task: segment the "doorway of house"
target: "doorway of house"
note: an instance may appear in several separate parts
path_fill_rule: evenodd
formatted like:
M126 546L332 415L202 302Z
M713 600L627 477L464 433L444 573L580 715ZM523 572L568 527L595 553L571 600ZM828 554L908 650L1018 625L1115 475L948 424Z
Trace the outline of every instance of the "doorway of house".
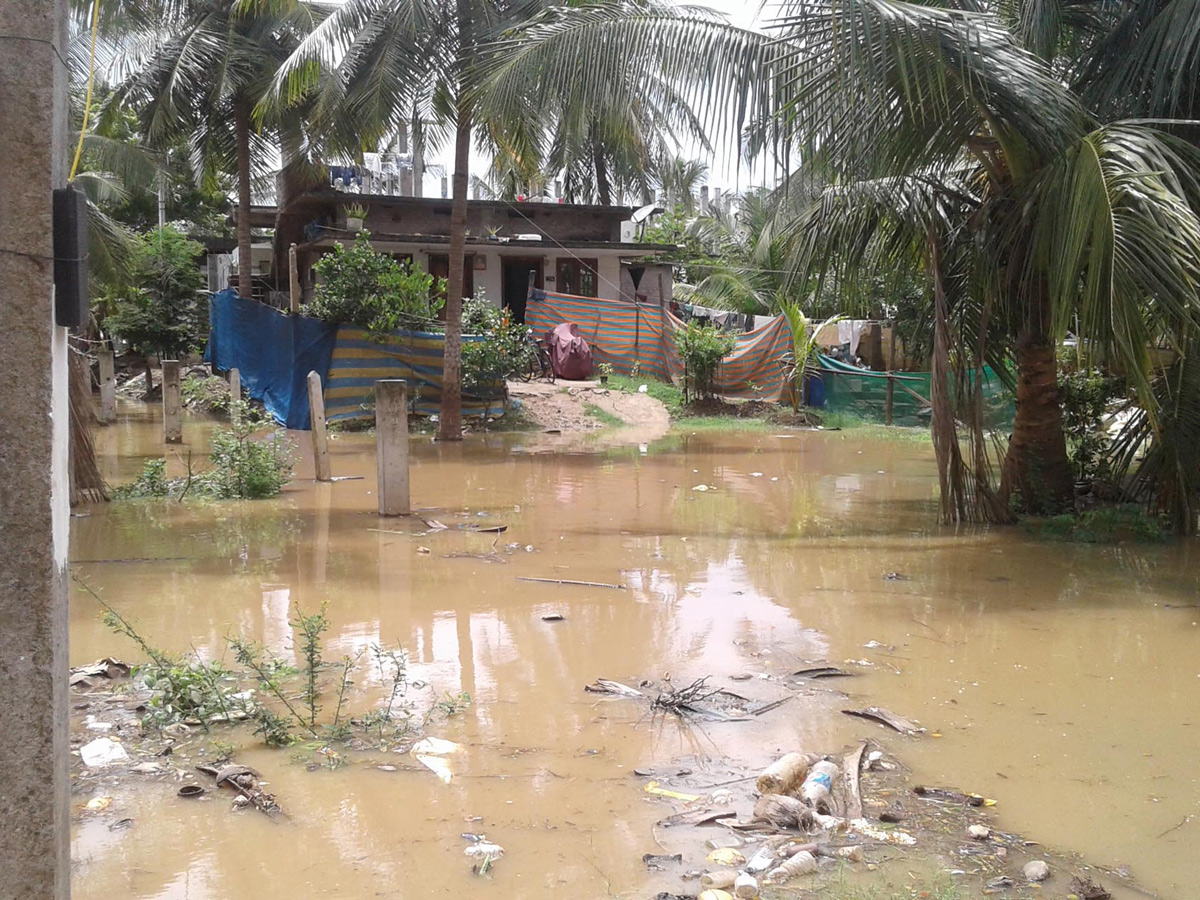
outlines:
M534 286L540 289L543 283L543 274L542 259L538 257L503 257L502 262L502 300L504 307L510 310L515 321L523 324L525 320L526 302L528 293L530 274L534 274Z
M436 278L449 279L449 254L440 254L430 253L428 257L428 274ZM464 298L472 297L474 293L474 254L467 254L464 258L464 285L463 292Z

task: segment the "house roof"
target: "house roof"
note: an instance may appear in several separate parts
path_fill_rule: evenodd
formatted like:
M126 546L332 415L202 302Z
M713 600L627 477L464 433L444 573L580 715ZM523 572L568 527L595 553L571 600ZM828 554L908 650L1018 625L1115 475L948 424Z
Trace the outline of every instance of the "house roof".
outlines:
M368 206L391 208L424 208L439 212L449 213L452 202L450 198L353 193L326 188L306 192L289 201L288 208L317 203L349 204L358 203ZM563 210L592 212L621 220L629 218L639 207L586 204L557 203L534 201L480 200L468 199L468 208L506 210L525 209L547 212ZM251 207L251 223L253 227L271 227L275 225L278 208L273 205L256 205ZM238 211L235 205L231 213L231 219L236 222Z

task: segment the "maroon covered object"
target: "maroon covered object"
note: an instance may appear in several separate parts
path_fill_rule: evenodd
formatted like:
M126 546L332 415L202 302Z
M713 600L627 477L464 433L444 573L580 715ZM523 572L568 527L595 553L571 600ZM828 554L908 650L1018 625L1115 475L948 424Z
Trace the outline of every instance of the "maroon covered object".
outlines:
M577 332L577 325L573 323L561 323L545 336L555 377L570 380L578 380L590 378L593 370L592 354L589 345Z

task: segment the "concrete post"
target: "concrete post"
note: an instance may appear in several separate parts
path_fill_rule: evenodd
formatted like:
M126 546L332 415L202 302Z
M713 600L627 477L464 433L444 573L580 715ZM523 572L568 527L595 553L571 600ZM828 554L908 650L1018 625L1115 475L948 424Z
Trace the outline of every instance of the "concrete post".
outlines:
M98 418L102 424L108 424L116 420L116 396L114 352L110 349L102 349L98 351L100 403Z
M377 488L379 513L384 516L407 515L410 511L407 382L399 379L382 379L375 382L377 464L378 483Z
M443 175L440 180L440 190L442 199L446 199L449 197L448 182L447 176Z
M313 451L315 479L325 483L331 481L331 474L328 447L327 429L323 401L322 385L320 375L314 371L310 371L307 377L308 394L310 406L310 431Z
M231 367L228 374L230 397L231 398L230 413L231 422L237 424L240 419L240 411L239 404L242 398L242 394L240 376L240 370L235 367Z
M161 360L162 376L163 434L165 443L182 443L182 417L180 387L180 363L176 360Z
M296 243L291 243L288 255L289 265L289 286L290 290L289 301L289 310L291 314L298 315L301 297L301 291L298 268Z
M70 154L67 143L68 49L66 0L3 0L0 4L0 157L0 320L0 418L5 425L0 435L0 575L0 682L5 690L0 712L0 874L0 897L67 900L70 890L68 743L67 557L69 529L67 329L55 325L53 291L52 190L65 185Z

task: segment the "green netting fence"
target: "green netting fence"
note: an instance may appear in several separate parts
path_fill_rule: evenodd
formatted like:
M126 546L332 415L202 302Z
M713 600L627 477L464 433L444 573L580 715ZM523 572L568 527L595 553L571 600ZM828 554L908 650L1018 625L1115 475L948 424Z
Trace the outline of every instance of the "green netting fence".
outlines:
M810 380L819 378L819 387L810 383L809 394L815 401L818 392L824 400L819 404L829 411L843 413L872 421L886 422L890 418L891 424L909 426L927 425L930 421L930 373L889 373L864 370L823 355L819 356L820 370L809 375ZM1011 427L1015 411L1013 394L990 367L984 367L982 393L984 428L1003 429Z

